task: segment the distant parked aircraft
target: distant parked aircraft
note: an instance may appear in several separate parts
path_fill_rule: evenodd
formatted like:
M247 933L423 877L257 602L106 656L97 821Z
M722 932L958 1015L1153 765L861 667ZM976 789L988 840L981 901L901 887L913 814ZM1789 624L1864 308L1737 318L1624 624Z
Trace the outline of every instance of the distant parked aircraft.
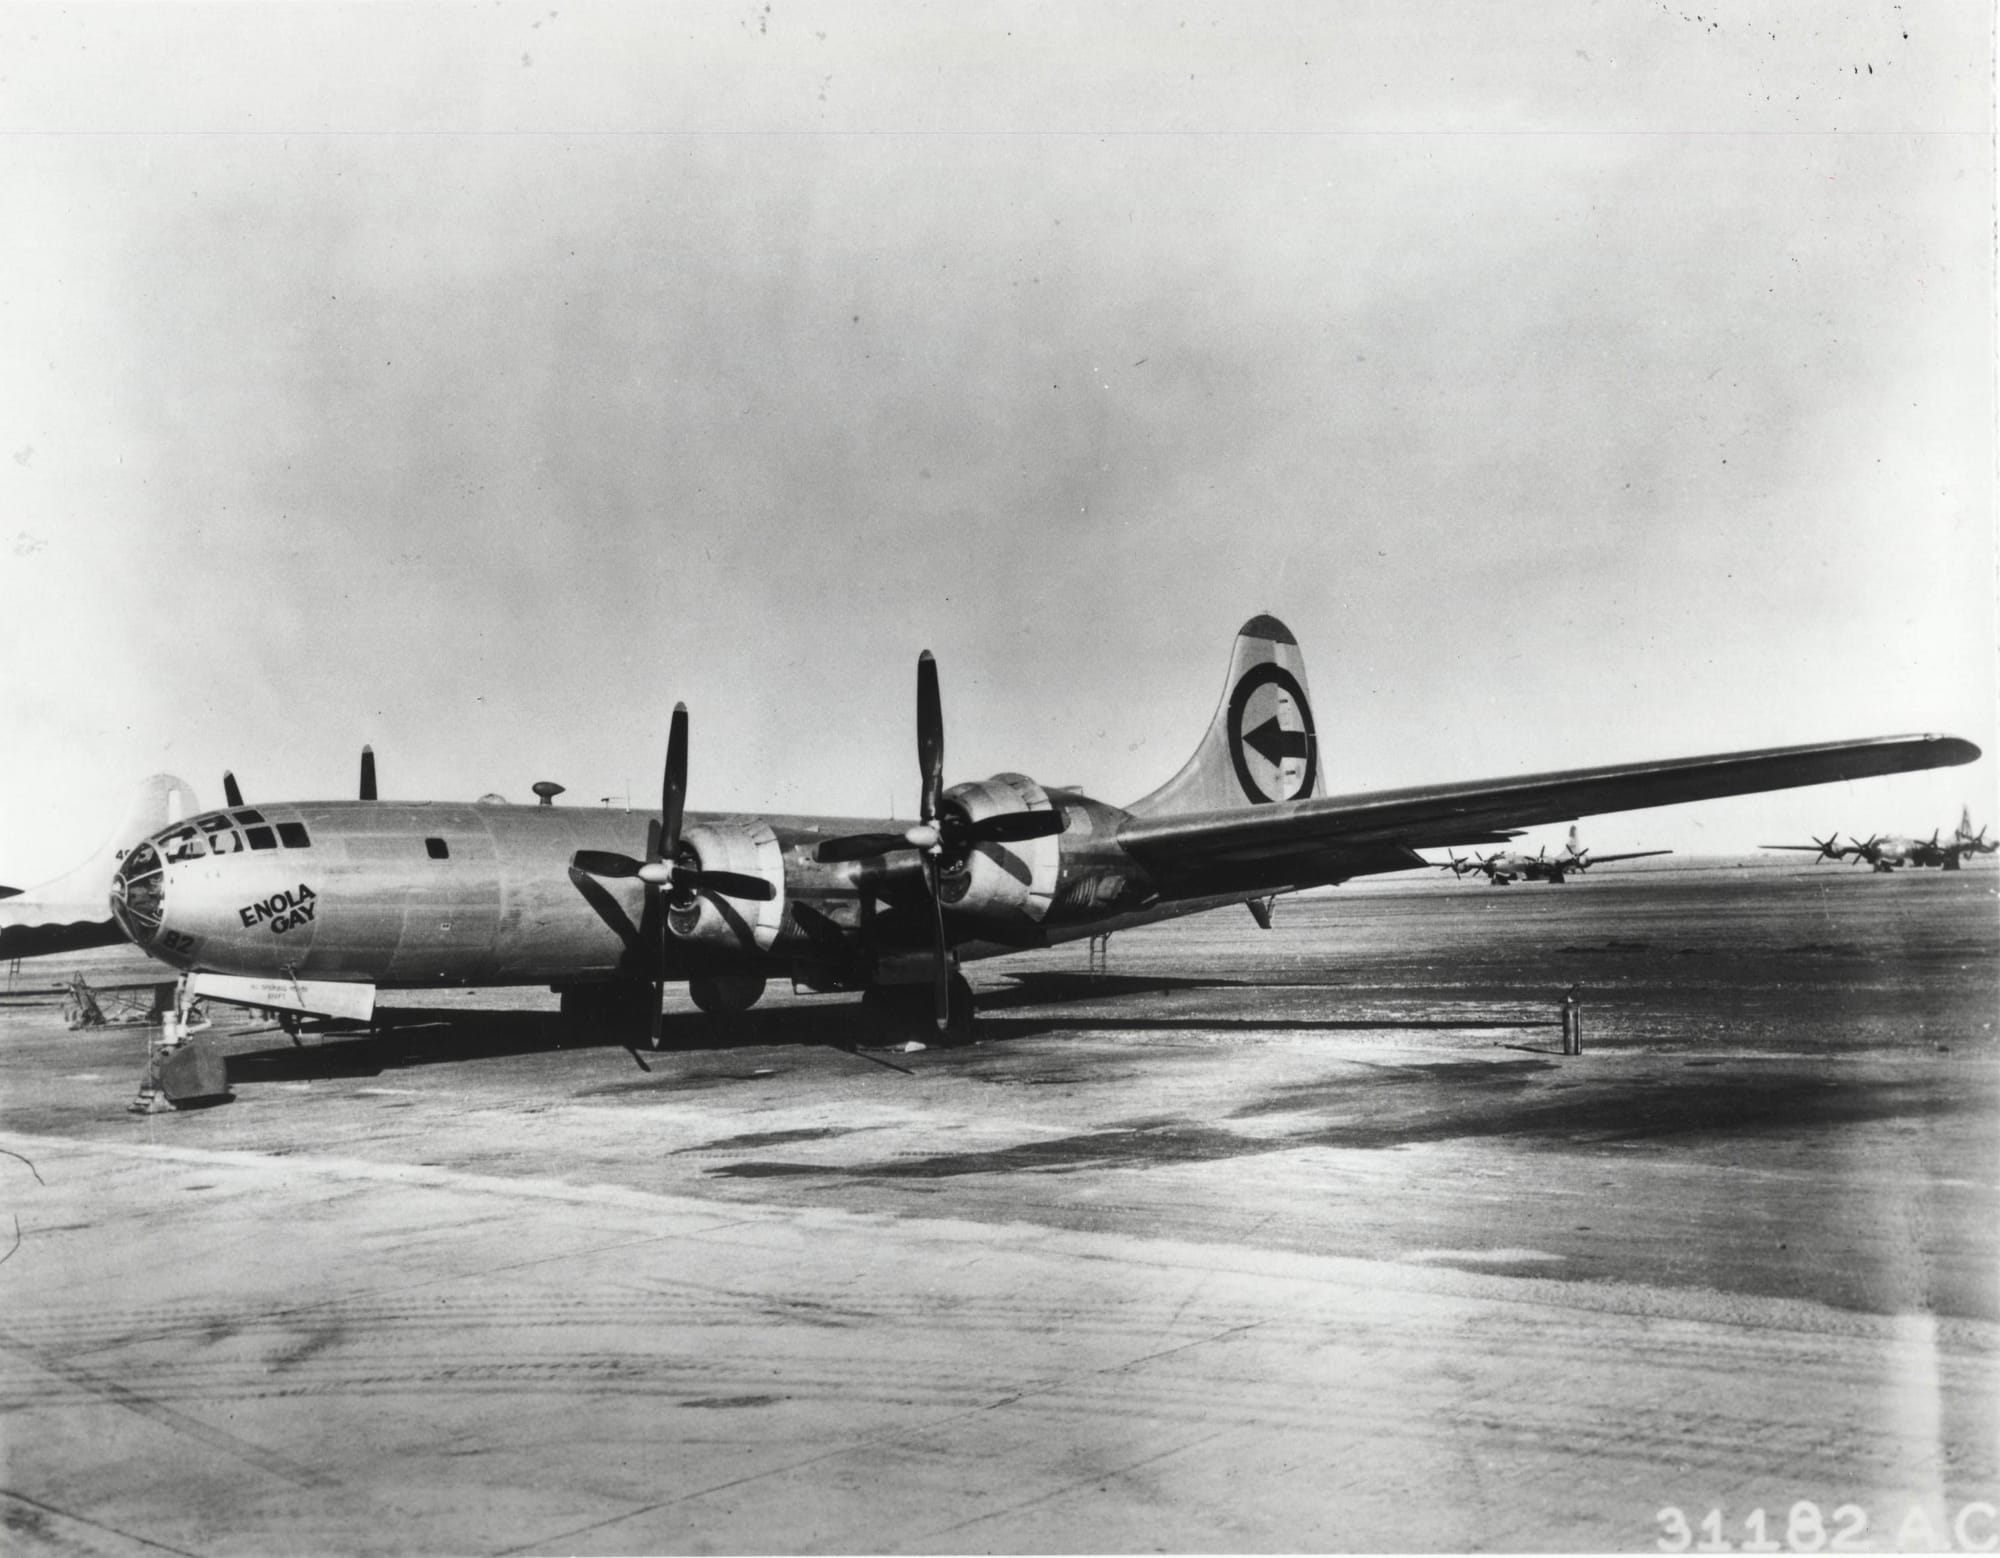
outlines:
M1461 859L1454 854L1439 867L1462 877L1472 872L1483 873L1494 886L1511 885L1514 880L1544 881L1556 885L1562 884L1570 875L1582 873L1596 865L1671 853L1667 850L1640 851L1598 856L1580 843L1577 826L1572 824L1564 847L1551 858L1545 847L1533 856L1515 852L1497 852L1489 856Z
M2000 839L1987 841L1983 825L1975 832L1966 806L1950 841L1943 840L1941 828L1925 840L1908 836L1871 836L1865 840L1851 838L1847 845L1840 844L1836 833L1807 845L1764 845L1765 850L1815 851L1815 864L1825 861L1866 861L1876 873L1888 874L1899 867L1933 868L1948 871L1961 870L1963 859L2000 850Z

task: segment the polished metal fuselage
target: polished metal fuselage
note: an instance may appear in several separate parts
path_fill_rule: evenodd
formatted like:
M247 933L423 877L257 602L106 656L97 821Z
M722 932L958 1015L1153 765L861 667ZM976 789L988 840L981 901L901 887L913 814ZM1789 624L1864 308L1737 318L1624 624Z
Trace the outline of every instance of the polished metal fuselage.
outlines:
M543 806L344 801L262 806L266 825L301 824L309 845L203 854L164 864L161 923L140 945L175 967L246 976L373 983L378 988L525 984L571 985L650 976L657 964L640 942L645 890L638 880L579 880L569 863L580 849L643 856L652 813ZM770 922L765 934L696 940L667 935L664 977L674 980L720 974L809 975L837 989L866 982L878 960L926 956L930 933L914 850L875 861L820 863L814 849L828 837L909 827L888 819L688 813L687 833L767 828L780 853L774 904L753 907ZM1063 792L1065 819L1053 894L1039 922L996 940L957 916L946 917L957 956L977 958L1071 939L1242 900L1248 892L1205 893L1168 900L1116 841L1123 810Z

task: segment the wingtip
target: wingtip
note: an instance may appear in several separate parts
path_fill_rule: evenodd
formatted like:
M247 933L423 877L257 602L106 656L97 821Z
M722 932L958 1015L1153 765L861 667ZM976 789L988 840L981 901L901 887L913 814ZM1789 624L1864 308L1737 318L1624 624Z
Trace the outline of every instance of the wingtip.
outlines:
M1943 760L1936 766L1957 766L1976 761L1983 756L1981 748L1971 741L1945 733L1927 733L1915 739L1937 746Z

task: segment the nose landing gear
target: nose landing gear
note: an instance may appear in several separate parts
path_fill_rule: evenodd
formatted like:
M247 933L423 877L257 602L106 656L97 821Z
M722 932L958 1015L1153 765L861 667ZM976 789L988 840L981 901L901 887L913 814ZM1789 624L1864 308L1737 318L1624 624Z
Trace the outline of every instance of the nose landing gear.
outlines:
M195 1037L212 1026L203 1001L190 995L186 976L176 983L173 1006L160 1014L160 1034L149 1041L147 1062L137 1094L128 1107L129 1113L149 1114L225 1102L231 1097L225 1059L211 1044Z

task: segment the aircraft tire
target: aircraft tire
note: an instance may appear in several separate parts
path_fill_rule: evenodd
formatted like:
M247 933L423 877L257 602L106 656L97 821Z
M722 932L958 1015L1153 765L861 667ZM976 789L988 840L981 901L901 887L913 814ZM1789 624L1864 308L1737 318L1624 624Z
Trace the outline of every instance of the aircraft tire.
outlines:
M944 1038L946 1043L954 1045L969 1045L975 1041L974 1000L970 985L961 973L954 972L949 983L948 1016Z
M962 974L954 973L949 984L948 1019L941 1033L935 1023L932 987L928 984L904 986L869 986L863 993L863 1010L884 1037L894 1042L916 1041L930 1046L945 1047L971 1044L975 1039L974 1002L971 987Z
M561 1018L579 1039L601 1039L607 1032L621 1043L646 1036L650 1026L648 1009L653 993L651 985L642 982L620 981L607 983L567 986L559 989Z
M766 989L767 981L763 975L705 976L688 982L689 996L698 1009L711 1014L732 1014L746 1011L757 1003Z

